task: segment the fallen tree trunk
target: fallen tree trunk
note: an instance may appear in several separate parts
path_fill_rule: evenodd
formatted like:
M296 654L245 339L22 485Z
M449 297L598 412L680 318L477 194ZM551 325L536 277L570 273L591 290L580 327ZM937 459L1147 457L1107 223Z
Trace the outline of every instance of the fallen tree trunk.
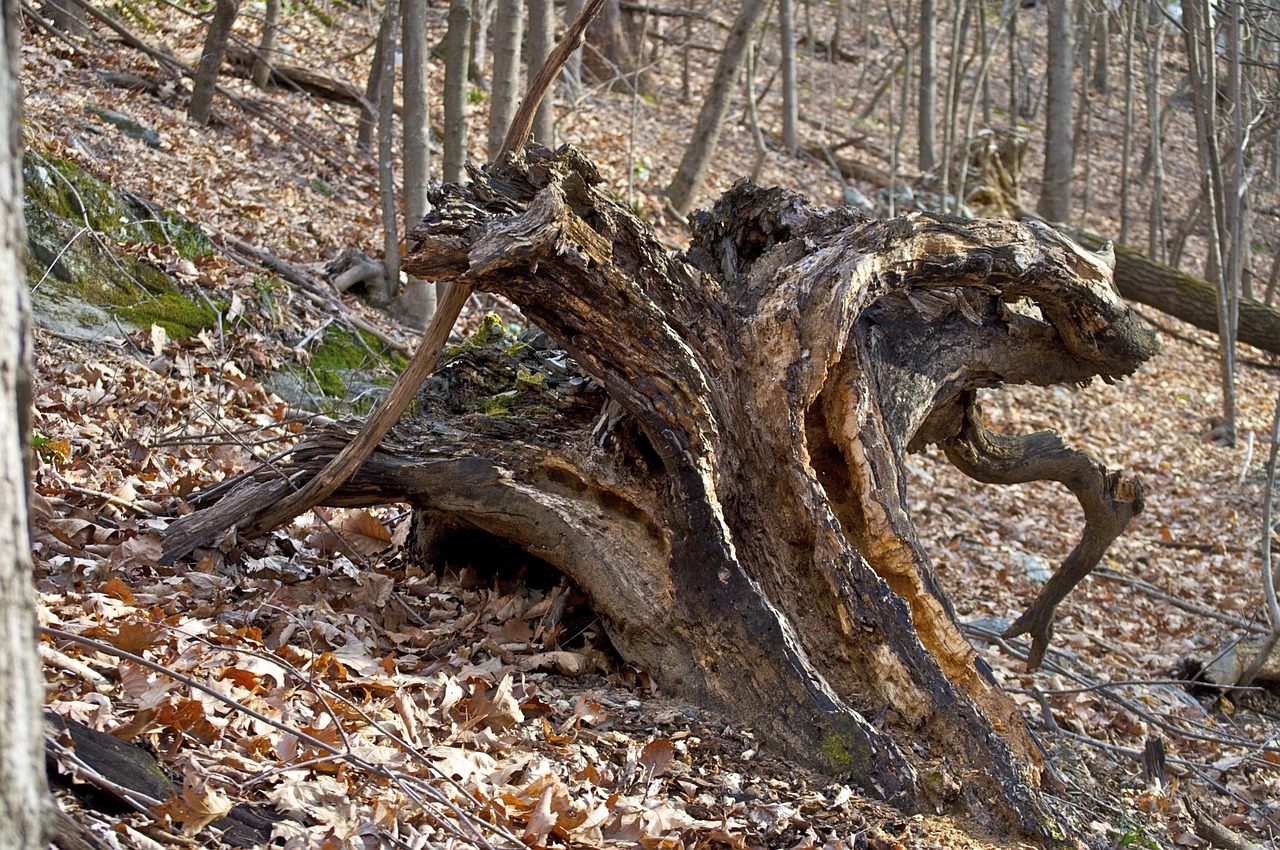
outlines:
M1116 246L1115 284L1123 297L1153 307L1200 328L1214 333L1218 332L1216 291L1213 285L1193 275L1156 262L1140 252L1121 246ZM1239 301L1238 341L1275 354L1280 354L1280 311L1254 299L1241 297ZM1095 234L1078 234L1081 244L1094 248L1100 248L1105 240Z
M600 386L570 379L564 354L513 345L492 322L420 394L418 409L326 503L350 506L407 500L419 509L418 547L431 556L458 534L478 532L512 543L566 573L588 594L618 652L668 690L754 728L769 745L907 808L961 806L989 828L1057 844L1071 843L1038 791L1038 757L1015 710L960 632L909 518L902 466L905 452L938 443L969 474L998 484L1046 478L1065 482L1085 507L1085 530L1080 546L1011 632L1032 634L1034 653L1044 653L1055 607L1143 504L1139 482L1101 467L1048 432L1013 438L982 426L974 392L1006 383L1078 383L1126 375L1155 351L1155 338L1113 292L1108 265L1048 228L917 215L875 223L849 210L814 209L790 193L741 184L696 221L689 253L672 257L632 212L599 189L595 168L569 148L556 155L530 146L525 158L503 159L467 188L448 186L432 200L434 211L411 237L404 268L421 279L449 279L511 298ZM351 432L334 427L301 444L290 459L239 481L216 503L172 524L164 543L169 557L188 551L314 476L348 441Z

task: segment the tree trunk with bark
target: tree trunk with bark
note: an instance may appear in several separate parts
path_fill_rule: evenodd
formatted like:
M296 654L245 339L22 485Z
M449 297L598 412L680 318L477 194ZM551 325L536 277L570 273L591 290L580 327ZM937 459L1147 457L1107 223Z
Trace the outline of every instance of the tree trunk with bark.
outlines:
M22 211L18 65L19 49L18 1L0 0L0 158L0 647L0 782L0 846L17 850L36 850L48 845L46 809L49 803L45 774L41 712L44 694L36 653L35 615L27 511L27 460L31 394L26 285L22 277L26 242Z
M470 58L471 0L450 0L447 23L445 73L443 98L444 114L444 127L442 177L444 183L461 183L464 179L464 170L468 149L468 132L467 101Z
M431 131L427 69L429 53L427 42L427 0L402 0L403 94L404 99L402 160L404 173L403 194L405 233L411 231L428 210L428 192L430 173L430 137ZM424 329L436 310L437 293L435 284L410 277L406 281L400 305L402 315L407 324Z
M1072 141L1072 110L1074 53L1071 0L1048 0L1047 88L1045 113L1046 119L1043 181L1036 212L1052 222L1068 222L1071 214L1072 176L1074 160Z
M520 99L520 70L524 21L524 4L519 0L497 0L493 36L493 75L489 116L490 120L487 151L491 160L501 148Z
M202 126L208 125L212 115L212 101L221 64L238 10L240 0L217 0L193 83L193 88L189 108L189 119Z
M731 92L746 55L751 36L767 7L766 0L744 0L724 44L712 81L707 91L692 134L676 173L666 191L671 207L682 215L688 214L705 179L706 170L715 151L724 120L728 112Z
M1013 705L962 635L910 520L903 463L905 453L938 443L966 472L990 483L1061 480L1079 497L1086 519L1082 542L1010 634L1032 634L1035 654L1048 645L1054 607L1142 506L1141 485L1064 446L1053 432L1009 437L983 426L974 393L983 387L1118 379L1155 352L1155 339L1114 293L1106 263L1048 228L996 221L969 222L923 214L871 222L849 209L816 209L792 193L741 184L695 220L690 251L672 256L633 213L601 188L595 167L570 148L557 155L531 147L480 174L471 187L445 186L410 242L404 268L423 279L446 279L507 296L565 352L536 340L516 347L491 320L419 394L417 409L327 502L350 506L407 500L419 510L418 548L431 557L461 533L502 540L563 571L588 595L618 652L673 693L753 728L767 745L908 809L962 809L990 829L1055 845L1070 843L1038 788L1038 756ZM298 446L288 463L244 477L219 501L174 523L165 538L170 561L273 503L324 465L351 437L337 425ZM574 362L594 381L572 380Z

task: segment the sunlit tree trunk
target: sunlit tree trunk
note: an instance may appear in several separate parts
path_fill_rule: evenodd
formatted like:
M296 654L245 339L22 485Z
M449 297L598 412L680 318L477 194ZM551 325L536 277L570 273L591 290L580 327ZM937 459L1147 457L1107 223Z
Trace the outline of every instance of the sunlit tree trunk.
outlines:
M1185 29L1190 85L1192 89L1202 191L1207 207L1209 222L1208 256L1206 277L1217 285L1218 295L1220 373L1223 394L1222 409L1224 440L1233 443L1235 430L1235 319L1239 293L1230 277L1228 265L1232 238L1227 228L1227 183L1224 177L1222 154L1218 136L1218 114L1217 29L1207 3L1202 0L1182 0L1181 4Z
M467 95L469 76L472 12L471 0L451 0L447 20L444 100L443 183L461 183L464 178L464 167L467 156L468 138Z
M706 170L715 151L736 78L745 58L750 37L766 10L768 0L743 0L720 55L716 70L703 102L691 139L687 145L676 173L667 189L667 196L673 208L683 216L688 213L705 179Z
M403 161L404 177L403 196L405 233L411 231L427 212L430 165L430 121L427 73L427 14L428 0L402 0L403 88ZM425 327L436 309L436 284L410 277L407 281L400 312L407 323L420 328Z
M22 272L26 242L22 211L18 65L19 43L18 0L0 0L0 25L3 35L3 57L0 61L0 648L0 807L0 847L15 850L38 850L47 846L45 814L49 799L46 783L41 713L44 695L36 656L34 603L27 512L27 442L30 432L30 355L27 319L27 294Z
M526 62L530 81L542 66L550 53L554 42L555 20L553 0L528 0L529 19ZM535 114L531 140L550 148L555 147L554 130L554 99L549 91Z
M266 89L270 81L272 71L270 58L275 46L281 8L281 0L267 0L263 28L257 49L259 55L255 60L252 71L252 78L256 87L260 89Z
M217 0L194 81L189 110L190 119L201 126L208 125L212 112L212 101L215 91L217 78L235 18L238 12L238 0Z
M936 0L922 0L920 26L920 66L918 112L918 131L919 165L922 172L928 173L933 171L936 165L935 153L937 65L936 40Z
M1050 221L1065 222L1070 221L1073 161L1072 136L1073 52L1071 0L1048 0L1048 38L1045 148L1043 181L1037 208L1039 214Z
M493 76L491 89L490 120L487 151L489 159L493 159L500 149L519 100L521 52L524 23L524 4L519 0L498 0L495 13L493 40Z

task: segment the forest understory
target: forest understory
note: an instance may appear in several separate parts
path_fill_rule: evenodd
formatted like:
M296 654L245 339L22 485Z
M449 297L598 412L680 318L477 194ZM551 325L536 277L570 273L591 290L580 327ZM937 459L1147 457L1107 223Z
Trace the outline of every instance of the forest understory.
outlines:
M319 510L259 539L224 538L199 561L161 566L159 535L192 492L212 487L286 448L316 417L349 416L379 384L333 389L315 352L336 328L356 332L358 365L386 371L418 342L409 326L327 286L325 264L350 247L377 257L382 241L375 162L354 144L354 109L224 76L220 81L254 108L215 100L215 122L203 129L186 121L184 85L103 28L85 42L58 39L28 20L22 50L27 167L50 173L74 165L205 230L216 251L108 237L87 208L77 240L96 240L172 274L214 318L191 335L132 325L113 307L98 329L63 324L48 307L37 313L33 529L48 708L59 716L144 746L167 768L166 799L122 792L105 767L77 763L66 733L50 730L61 804L101 847L351 847L948 848L1013 846L948 813L898 813L838 781L790 765L751 734L661 694L648 673L623 663L575 590L484 548L456 555L441 574L409 555L409 509ZM987 487L965 477L935 451L910 458L911 514L973 644L1018 704L1045 757L1047 787L1061 815L1097 847L1275 846L1280 833L1280 680L1231 694L1187 680L1265 629L1260 564L1263 530L1264 467L1280 381L1280 357L1241 346L1236 444L1222 447L1210 439L1221 404L1216 336L1143 306L1160 335L1162 353L1117 385L991 391L983 407L992 426L1014 434L1050 427L1100 461L1141 475L1147 507L1061 608L1044 669L1024 672L1026 642L998 638L1077 542L1078 503L1057 484ZM678 55L653 40L645 95L603 84L557 99L557 136L597 162L607 184L649 220L673 249L688 237L662 201L697 108L681 102ZM892 174L893 123L855 118L893 53L885 24L869 19L845 36L858 61L802 62L806 133L880 174ZM822 155L789 156L777 143L777 98L762 98L759 120L770 149L762 158L736 104L699 204L705 206L744 174L838 205L847 193ZM376 22L367 10L337 5L293 11L291 62L363 86ZM1096 102L1083 228L1111 236L1119 230L1119 105ZM124 23L194 65L204 28L179 7L155 5ZM1168 184L1195 184L1190 109L1177 110L1168 125ZM476 329L491 309L511 328L522 321L510 305L480 294L464 310L459 333ZM927 203L930 183L904 167L893 204ZM1020 189L1026 207L1038 191L1039 147L1030 135ZM485 89L472 92L473 158L482 162ZM1144 776L1143 751L1159 739L1167 758L1159 783ZM224 831L235 805L252 804L257 832ZM693 50L693 91L709 79L715 54ZM1182 267L1202 272L1204 241L1192 232ZM266 385L282 370L296 370L289 403ZM130 117L155 135L127 136L103 110ZM287 280L259 261L268 254L315 286ZM859 187L884 216L890 186ZM810 33L830 31L829 8L813 7ZM1190 190L1168 197L1171 218L1187 213ZM696 38L716 45L721 30L699 18ZM431 10L432 33L443 36L444 9ZM441 62L431 61L431 90L440 91ZM1030 40L1043 22L1026 12Z

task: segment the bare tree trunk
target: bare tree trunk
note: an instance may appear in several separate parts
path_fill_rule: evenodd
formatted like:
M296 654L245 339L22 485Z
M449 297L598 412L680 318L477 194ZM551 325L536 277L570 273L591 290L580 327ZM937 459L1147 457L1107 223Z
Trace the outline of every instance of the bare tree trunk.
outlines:
M1134 148L1135 124L1136 76L1134 72L1135 60L1135 40L1138 23L1139 0L1128 0L1121 8L1125 21L1124 42L1124 76L1125 80L1124 123L1122 135L1120 216L1118 242L1123 245L1129 244L1129 231L1131 215L1132 182L1133 178L1131 163Z
M474 0L471 16L470 43L469 55L470 61L468 74L477 85L486 90L490 88L483 76L488 54L488 32L495 6L495 0Z
M23 274L26 239L22 209L20 105L22 101L18 73L20 35L18 0L0 0L0 28L3 56L0 60L0 647L0 783L0 846L17 850L41 850L48 846L46 812L50 802L46 783L42 720L44 693L37 660L34 603L27 510L31 388L27 292Z
M673 208L681 215L686 215L692 207L697 193L701 190L707 168L715 151L723 122L729 108L729 101L735 80L742 65L751 35L764 13L768 0L743 0L720 55L716 70L704 100L691 138L687 145L676 173L667 189L667 196Z
M553 0L528 0L529 20L526 61L530 80L536 75L550 53L554 42L555 17ZM555 148L554 125L555 120L554 99L550 93L543 100L535 115L532 134L532 140L549 148Z
M1055 222L1070 221L1073 162L1072 137L1073 52L1071 0L1048 0L1048 51L1044 175L1037 210L1042 217Z
M472 8L471 0L450 0L447 23L444 100L443 183L461 183L464 179L464 170L468 149L467 91L469 79Z
M519 100L521 52L524 23L523 17L524 5L520 0L497 0L493 39L493 77L491 91L490 118L487 152L490 161L496 156L501 147Z
M253 82L257 88L265 90L270 83L272 72L271 55L274 51L281 8L281 0L267 0L263 28L257 49L259 55L255 59L251 73Z
M189 106L189 119L202 126L208 125L212 112L212 102L218 75L234 21L238 12L239 0L217 0L193 84L193 89Z
M400 16L400 0L386 0L380 36L382 51L382 64L379 75L378 106L378 165L384 234L384 250L383 265L385 276L385 290L371 290L371 303L380 304L389 303L397 294L399 286L400 262L397 207L392 153L394 127L395 59L398 21Z
M782 138L785 149L793 156L798 152L797 126L799 120L794 23L794 0L779 0L779 34L781 53L781 66L783 109Z
M918 109L918 131L919 165L921 171L927 174L932 172L936 166L935 154L937 66L936 33L936 0L921 0L920 21L920 67Z
M387 33L388 22L384 7L384 12L380 20L375 47L365 91L366 108L362 108L357 131L357 146L361 149L367 151L372 149L376 139L379 123L379 116L382 76L385 65L385 52L388 44ZM394 46L394 38L390 43Z
M1227 183L1224 177L1218 134L1217 30L1207 0L1182 0L1190 82L1195 104L1194 110L1202 187L1209 218L1208 278L1216 284L1218 291L1219 343L1224 441L1235 442L1235 369L1236 315L1239 294L1228 274L1232 239L1227 229Z
M1109 87L1110 53L1110 5L1109 0L1091 11L1093 48L1091 60L1091 87L1101 94L1107 93Z
M430 169L430 135L431 131L427 74L427 0L401 0L403 23L403 147L402 154L404 173L403 201L404 207L404 233L410 232L427 213ZM407 280L401 304L401 313L407 323L420 329L426 327L436 309L437 295L436 284L411 277Z
M1166 262L1167 252L1164 205L1163 127L1161 117L1160 92L1164 32L1162 19L1158 10L1153 4L1156 0L1147 0L1146 7L1148 14L1144 31L1147 42L1146 106L1149 134L1148 154L1151 162L1152 188L1148 219L1148 255L1157 262Z

